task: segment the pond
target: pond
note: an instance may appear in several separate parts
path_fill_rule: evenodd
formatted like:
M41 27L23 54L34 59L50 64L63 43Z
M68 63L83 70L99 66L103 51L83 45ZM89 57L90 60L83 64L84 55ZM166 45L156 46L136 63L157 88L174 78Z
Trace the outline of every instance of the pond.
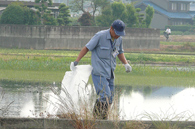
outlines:
M189 87L165 87L167 86L158 87L142 86L144 87L128 86L116 86L116 91L115 95L117 99L115 100L118 105L118 112L121 120L189 120L187 121L195 120L194 114L195 112L195 102L194 104L195 96L195 88ZM55 89L56 92L62 93L61 84L50 84L32 83L16 82L0 81L0 113L1 117L42 117L43 113L47 111L48 107L48 102L46 101L49 95L53 94L53 91L50 89ZM88 95L91 99L91 94L87 94ZM94 93L92 96L95 96Z

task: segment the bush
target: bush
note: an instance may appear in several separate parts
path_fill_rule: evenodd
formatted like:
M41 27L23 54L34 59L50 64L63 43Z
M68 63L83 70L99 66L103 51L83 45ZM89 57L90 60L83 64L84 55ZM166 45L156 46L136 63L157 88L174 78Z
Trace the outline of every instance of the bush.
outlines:
M2 14L0 23L3 24L23 24L24 22L24 11L22 7L20 5L16 4L12 4L8 6Z

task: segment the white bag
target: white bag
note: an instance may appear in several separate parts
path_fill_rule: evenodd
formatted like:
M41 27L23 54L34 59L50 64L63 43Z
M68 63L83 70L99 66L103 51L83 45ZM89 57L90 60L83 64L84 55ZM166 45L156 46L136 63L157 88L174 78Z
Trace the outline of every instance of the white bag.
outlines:
M66 72L61 84L61 91L59 95L50 96L50 102L52 101L53 106L51 105L50 110L51 114L58 114L58 115L67 113L67 112L71 113L72 112L76 113L77 112L80 110L80 102L87 101L85 102L89 101L89 100L94 92L93 92L94 90L91 85L87 85L89 77L93 68L92 67L91 65L80 65L74 66L74 64L72 61L70 67L71 71ZM53 107L54 108L52 110L51 107Z

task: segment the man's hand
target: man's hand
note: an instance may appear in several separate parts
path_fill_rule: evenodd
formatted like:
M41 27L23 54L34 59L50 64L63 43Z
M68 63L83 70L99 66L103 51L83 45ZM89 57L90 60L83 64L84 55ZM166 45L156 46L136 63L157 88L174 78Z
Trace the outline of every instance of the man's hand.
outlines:
M127 72L131 72L132 71L132 67L127 63L128 64L124 64L126 71Z
M78 64L78 62L76 61L74 61L74 66L77 66Z
M74 66L78 65L78 62L76 61L72 62L71 61L70 68L72 71L76 69L76 67Z

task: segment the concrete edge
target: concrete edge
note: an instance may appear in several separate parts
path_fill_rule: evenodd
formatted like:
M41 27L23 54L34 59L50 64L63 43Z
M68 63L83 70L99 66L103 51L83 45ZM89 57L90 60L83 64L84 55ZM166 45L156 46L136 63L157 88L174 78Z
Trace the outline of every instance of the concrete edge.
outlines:
M67 119L49 118L6 118L0 117L0 128L3 129L24 129L28 128L33 129L75 129L80 128L99 129L112 129L110 128L116 129L114 128L121 129L125 128L147 129L154 129L158 127L156 126L162 126L162 125L170 127L176 126L179 128L195 128L195 122L193 121L143 121L125 120L121 121L115 120L117 121L111 120L71 120Z

